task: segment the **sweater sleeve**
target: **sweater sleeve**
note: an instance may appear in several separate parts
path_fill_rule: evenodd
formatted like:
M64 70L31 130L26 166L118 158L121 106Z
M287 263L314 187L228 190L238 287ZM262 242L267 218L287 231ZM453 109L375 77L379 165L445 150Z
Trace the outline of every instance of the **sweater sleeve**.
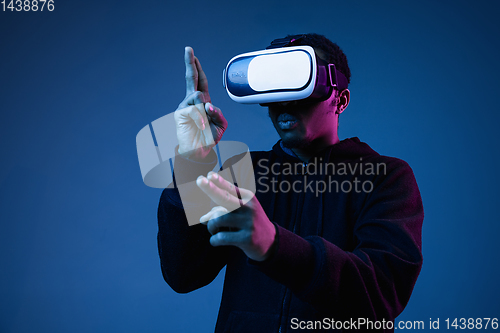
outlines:
M158 209L158 231L157 240L162 274L165 280L173 290L179 293L186 293L207 285L215 278L226 263L228 251L227 247L212 247L209 241L211 235L207 230L206 225L200 224L189 226L184 208L188 209L198 215L207 213L210 208L210 198L205 202L194 202L182 201L177 188L167 188L162 192ZM205 174L215 166L215 160L211 163L197 163L176 156L174 170L183 170L183 176L179 177L175 174L177 185L181 183L188 186L196 187L195 180L200 174Z
M356 245L352 252L348 252L318 236L312 236L303 238L277 225L277 244L272 257L261 263L249 260L249 263L275 280L290 288L300 299L311 304L319 311L337 318L369 318L373 320L392 320L400 314L408 302L422 265L421 242L421 228L423 220L423 207L419 191L412 170L405 161L395 160L396 167L379 182L363 203L354 226L354 238Z

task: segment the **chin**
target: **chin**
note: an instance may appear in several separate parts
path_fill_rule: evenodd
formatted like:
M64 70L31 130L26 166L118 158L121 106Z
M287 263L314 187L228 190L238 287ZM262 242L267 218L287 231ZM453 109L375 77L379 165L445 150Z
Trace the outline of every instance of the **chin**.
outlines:
M310 144L309 143L306 139L298 137L288 137L284 136L286 137L282 137L282 141L284 146L291 149L294 148L304 148L308 146Z
M292 149L293 148L305 148L310 145L310 141L306 136L302 134L298 127L291 130L281 130L273 120L273 124L278 134L282 140L283 145L288 148Z

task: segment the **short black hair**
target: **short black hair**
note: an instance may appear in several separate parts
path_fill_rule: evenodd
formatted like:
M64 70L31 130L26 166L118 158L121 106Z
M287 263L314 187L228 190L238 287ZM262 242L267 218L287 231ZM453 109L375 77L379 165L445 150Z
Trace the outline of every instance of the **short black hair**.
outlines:
M297 35L287 35L286 38L296 38L296 39L289 44L289 46L306 45L313 47L313 48L322 50L327 57L326 62L334 64L337 70L344 74L347 79L348 83L350 83L351 73L348 64L347 57L337 44L331 41L327 38L325 36L314 33L307 33L309 34ZM297 36L302 36L298 39Z

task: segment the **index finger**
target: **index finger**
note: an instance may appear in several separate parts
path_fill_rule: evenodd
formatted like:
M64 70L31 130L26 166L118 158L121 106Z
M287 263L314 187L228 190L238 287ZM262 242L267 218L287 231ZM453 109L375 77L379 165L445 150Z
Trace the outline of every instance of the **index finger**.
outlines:
M208 181L209 180L222 190L228 192L239 199L241 199L240 203L246 204L249 200L253 198L254 194L250 191L246 189L238 187L234 184L225 179L219 174L214 172L210 172L207 176ZM232 168L231 166L228 168Z
M212 171L208 173L207 178L209 180L216 185L216 186L224 191L226 191L230 194L235 197L239 197L239 189L232 183L226 180L220 175L219 174Z
M186 72L185 76L186 82L186 96L196 91L198 84L198 73L195 60L194 53L193 49L191 47L187 46L185 49L184 61L185 61Z
M239 198L234 194L226 190L220 188L210 180L202 176L197 179L197 184L200 189L206 194L218 205L222 206L230 211L232 211L240 207L242 204Z

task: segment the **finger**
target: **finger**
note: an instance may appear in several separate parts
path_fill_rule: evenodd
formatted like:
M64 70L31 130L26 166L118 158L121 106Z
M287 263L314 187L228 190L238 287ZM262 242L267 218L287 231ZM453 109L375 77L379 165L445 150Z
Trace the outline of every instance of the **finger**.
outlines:
M186 72L185 76L186 82L186 96L196 91L198 86L198 77L199 75L197 70L195 61L194 52L191 47L187 46L185 49L184 61L185 61Z
M207 230L213 235L219 232L228 231L237 231L243 228L242 223L235 215L229 215L232 214L228 212L224 213L223 211L217 211L207 223Z
M239 189L235 184L226 180L219 174L212 171L208 173L207 178L209 180L217 187L223 191L223 194L227 196L226 192L227 193L229 193L229 196L234 197L238 199L239 206L238 207L243 205L240 194Z
M210 172L206 177L215 184L215 185L223 190L227 191L234 196L242 199L245 203L249 200L254 196L253 192L246 189L235 186L234 184L226 180L220 175L214 172Z
M233 232L229 231L222 231L215 234L210 238L210 242L212 246L219 246L236 245L236 246L240 245L245 241L245 237L244 232L243 230Z
M205 106L205 110L209 116L212 123L213 123L221 127L226 128L228 123L220 109L215 106L211 103L206 103Z
M206 214L201 217L200 220L201 223L206 223L210 220L224 215L224 214L228 213L228 210L225 208L221 206L218 206L214 207Z
M239 193L242 200L244 204L245 204L249 201L254 197L254 193L252 191L239 187L238 186Z
M205 101L205 97L203 93L199 91L195 91L186 96L182 102L180 103L178 108L183 108L187 107L191 105L202 105L201 109L204 109Z
M200 63L198 58L194 57L195 64L198 75L198 83L197 90L198 90L204 93L208 96L208 81L206 75L203 70Z
M226 180L220 175L219 174L212 171L207 174L207 179L209 180L218 187L223 190L228 192L232 195L236 197L238 197L238 190L236 186L232 183Z
M216 204L224 207L231 211L240 207L240 201L238 197L225 190L223 190L214 184L213 182L202 176L199 176L197 180L197 186L215 202Z

